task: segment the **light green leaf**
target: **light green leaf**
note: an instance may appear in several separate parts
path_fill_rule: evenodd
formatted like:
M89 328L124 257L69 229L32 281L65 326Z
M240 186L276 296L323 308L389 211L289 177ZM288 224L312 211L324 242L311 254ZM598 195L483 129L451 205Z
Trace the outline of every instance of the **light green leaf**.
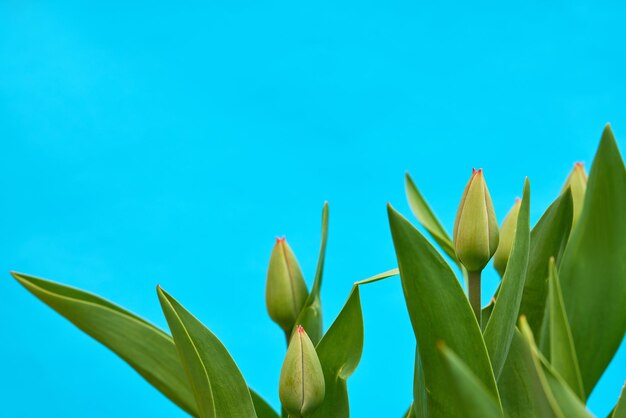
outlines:
M590 172L584 204L580 217L572 233L564 254L559 273L565 307L570 324L584 388L589 395L620 345L626 331L626 240L626 171L611 129L607 124Z
M174 339L178 353L192 388L196 401L200 418L255 418L256 414L249 390L242 375L234 361L222 343L197 319L173 298L159 287L157 291L161 305Z
M433 246L404 218L388 205L388 215L407 307L423 363L424 380L427 388L428 411L431 418L456 416L463 416L464 409L446 377L445 365L436 347L436 341L443 340L468 365L477 378L494 397L498 399L496 384L480 329L469 303L459 283L450 267ZM419 398L419 392L414 389L414 398Z
M457 259L455 250L452 241L450 237L433 212L417 188L410 175L406 172L405 179L405 188L410 208L418 220L448 256L462 269L462 266Z
M530 235L529 209L530 203L530 185L528 179L525 180L523 196L517 222L516 232L510 256L495 304L484 332L484 338L496 379L499 377L505 362L513 336L520 306L529 257Z
M323 206L322 217L322 227L320 251L317 267L311 291L296 321L296 325L302 325L307 333L313 344L317 345L321 339L323 334L322 311L320 292L321 288L325 257L328 229L328 204L326 201Z
M498 386L504 412L508 418L523 418L534 417L551 418L555 417L550 402L544 391L542 383L537 373L533 355L528 345L517 328L516 328L506 361L498 382Z
M619 398L617 404L613 410L611 418L626 418L626 383L623 387Z
M354 286L346 303L337 317L316 348L317 353L324 373L325 385L325 397L323 403L313 414L311 418L349 418L349 406L347 386L347 380L355 370L360 360L363 347L363 321L361 309L359 286Z
M463 416L479 417L484 418L503 418L503 413L498 400L493 395L473 373L467 365L450 349L441 342L439 348L443 356L448 374L448 380L455 389L456 393L464 411Z
M563 378L563 379L584 403L585 395L575 350L573 343L571 331L563 304L563 300L558 277L554 258L551 258L549 269L549 299L550 313L549 317L550 327L550 335L551 361L554 368Z
M545 392L549 400L555 415L559 418L590 418L593 416L586 410L584 405L576 395L550 365L536 347L532 332L525 318L521 316L519 324L521 333L533 356L535 367Z
M571 228L573 210L571 194L569 189L557 198L548 208L534 227L531 232L529 261L520 309L520 314L525 315L535 337L541 346L540 332L544 317L548 292L548 284L546 280L548 276L548 260L554 256L558 265L567 242Z
M359 285L373 283L384 279L398 275L399 275L399 270L396 268L389 270L370 277L366 279L358 281L354 284Z
M152 385L189 414L197 416L197 409L195 401L171 337L153 325L116 305L95 295L67 286L23 274L12 272L13 277L34 295L86 333L113 351L133 368Z

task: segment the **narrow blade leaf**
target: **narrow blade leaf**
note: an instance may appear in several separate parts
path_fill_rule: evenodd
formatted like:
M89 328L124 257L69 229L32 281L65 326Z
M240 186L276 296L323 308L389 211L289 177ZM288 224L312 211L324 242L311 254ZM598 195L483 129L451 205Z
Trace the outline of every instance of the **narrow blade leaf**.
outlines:
M234 361L222 343L199 321L172 297L159 287L158 294L161 305L174 339L182 363L190 383L198 406L200 418L254 418L256 415L251 396L244 379Z
M623 387L619 398L617 404L614 409L611 418L626 418L626 383Z
M493 309L484 332L484 337L496 378L498 378L504 365L513 336L520 306L529 258L530 234L529 208L530 204L530 185L527 178L524 187L522 201L518 216L516 232L510 256Z
M423 363L424 379L427 389L429 417L463 416L465 410L445 376L445 365L436 347L436 342L442 340L468 365L477 378L494 397L498 399L496 384L480 329L469 303L459 283L450 267L428 241L404 218L388 205L388 215L407 307ZM414 389L414 397L420 396Z
M565 251L559 273L565 306L571 329L585 392L589 395L620 345L626 331L626 252L626 171L611 129L606 126L590 172L583 208Z

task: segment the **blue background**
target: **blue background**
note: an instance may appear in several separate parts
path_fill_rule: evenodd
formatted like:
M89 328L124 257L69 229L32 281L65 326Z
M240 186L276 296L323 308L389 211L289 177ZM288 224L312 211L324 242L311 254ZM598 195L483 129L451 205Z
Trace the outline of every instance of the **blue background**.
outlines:
M450 231L459 197L473 167L483 167L500 220L521 191L524 176L529 175L533 189L532 218L534 222L557 194L574 161L591 162L604 124L611 121L622 150L626 149L626 10L623 2L456 2L216 1L179 4L160 2L49 2L3 1L0 5L0 192L2 196L0 256L0 325L3 331L0 347L0 415L10 417L168 417L185 415L112 354L77 330L10 279L8 270L22 271L94 291L165 327L154 290L158 282L207 324L227 345L251 385L277 406L276 385L284 351L283 335L264 313L265 270L275 235L286 235L311 283L317 257L322 202L330 201L330 234L323 298L327 326L340 309L354 281L396 266L384 205L389 201L410 217L403 190L403 173L408 170ZM366 336L362 363L349 383L354 417L401 416L411 399L413 338L397 278L362 289ZM615 402L623 382L626 353L624 345L591 398L589 407L602 417ZM496 275L488 273L484 298L496 287Z

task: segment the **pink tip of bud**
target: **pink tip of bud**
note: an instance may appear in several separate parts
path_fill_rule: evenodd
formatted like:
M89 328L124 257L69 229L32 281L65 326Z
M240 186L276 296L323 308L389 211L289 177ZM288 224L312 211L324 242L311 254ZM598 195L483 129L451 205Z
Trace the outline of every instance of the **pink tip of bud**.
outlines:
M305 332L303 327L302 325L298 325L296 328L296 329L299 334L303 334Z
M477 170L474 168L472 168L472 175L476 174Z
M518 197L515 198L515 203L518 203L522 200Z
M281 237L277 236L276 239L276 243L281 243L285 241L286 237L284 235Z
M584 167L584 163L582 162L576 162L575 165L576 168L583 169Z

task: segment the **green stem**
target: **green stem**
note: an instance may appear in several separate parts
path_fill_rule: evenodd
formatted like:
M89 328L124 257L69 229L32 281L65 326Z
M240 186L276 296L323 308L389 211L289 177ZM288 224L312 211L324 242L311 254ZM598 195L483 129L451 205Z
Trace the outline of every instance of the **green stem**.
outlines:
M481 272L480 271L476 272L468 272L468 290L469 300L479 325L481 324Z

